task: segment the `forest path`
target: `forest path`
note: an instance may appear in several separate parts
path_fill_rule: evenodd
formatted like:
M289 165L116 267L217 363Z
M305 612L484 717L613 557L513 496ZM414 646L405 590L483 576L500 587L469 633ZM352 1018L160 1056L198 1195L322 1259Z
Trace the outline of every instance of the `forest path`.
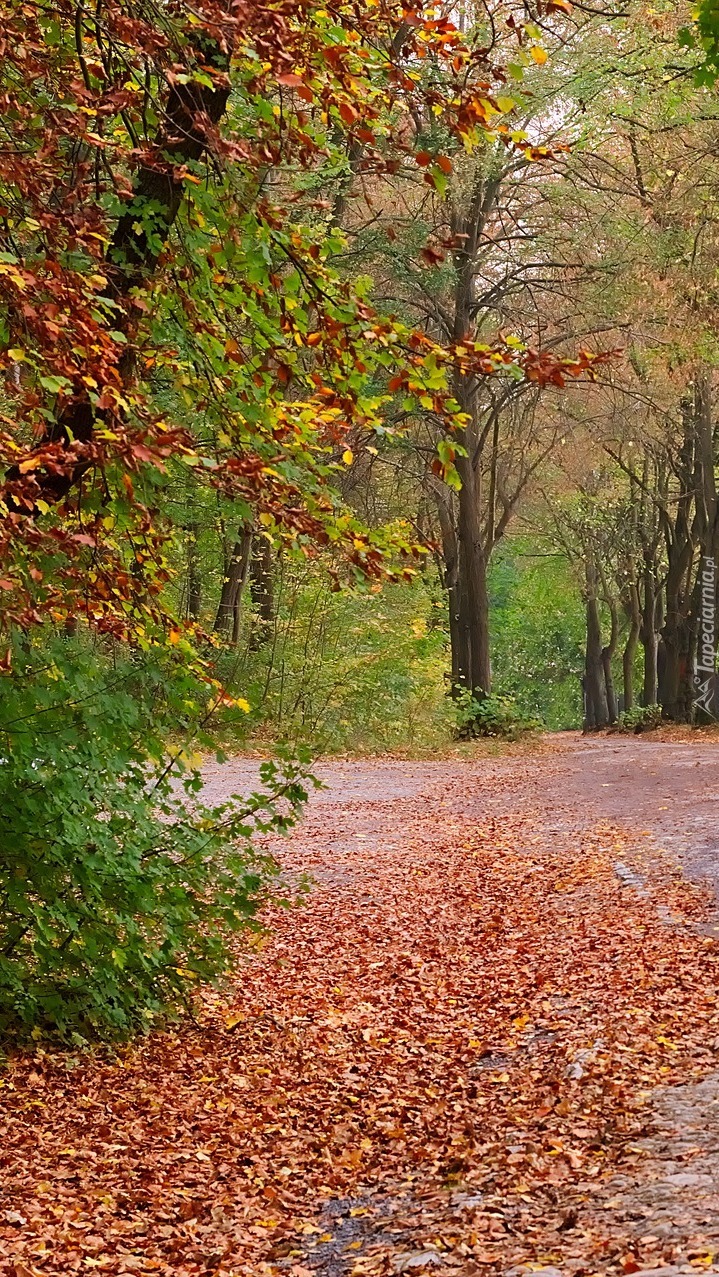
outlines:
M719 746L710 742L668 743L654 737L548 737L539 752L487 758L426 761L371 760L325 761L316 770L327 788L312 797L308 817L293 839L301 863L332 898L359 891L377 910L377 886L367 886L373 864L381 877L414 847L427 872L428 849L491 847L489 870L496 855L519 855L501 887L516 892L514 921L536 909L531 964L518 972L517 1008L545 988L529 1043L516 1033L520 1049L531 1052L539 1042L561 1042L562 1065L544 1063L562 1108L574 1081L591 1093L593 1070L602 1077L603 1096L578 1105L567 1128L581 1131L579 1146L604 1126L604 1169L585 1165L586 1150L569 1152L570 1176L541 1173L533 1192L524 1193L524 1215L496 1167L497 1145L484 1146L489 1163L478 1176L495 1190L483 1196L472 1191L478 1167L459 1157L456 1192L446 1174L441 1206L430 1176L428 1204L417 1190L379 1199L367 1215L353 1216L351 1201L332 1198L321 1220L328 1240L306 1248L309 1271L329 1276L454 1266L469 1274L475 1261L511 1269L526 1264L575 1271L638 1269L712 1267L719 1251L719 1077L712 1070L717 1030L713 993L698 1010L699 1038L680 1065L670 1058L694 1017L692 977L682 970L683 957L702 985L703 949L719 930L711 891L703 895L683 886L681 876L719 888ZM478 1068L508 1085L518 1045L511 1035L501 1050L490 1036L467 1073L470 1098ZM553 936L552 896L557 886L544 880L560 865L569 871L571 911L559 914L571 938ZM525 1168L541 1155L542 1138L522 1142L522 1127L536 1123L536 1114L509 1126L508 1160ZM649 1029L660 1046L635 1043L637 1086L628 1086L621 1053L633 1051L621 1021L638 1017L637 1036ZM406 962L423 965L421 931L403 910L400 952ZM494 995L507 1000L506 979L518 957L511 942L498 966L483 965ZM567 949L588 939L590 952L575 967L576 988L566 978ZM545 986L541 950L555 956L559 976L551 993ZM209 771L207 781L221 795L237 763ZM482 938L498 945L506 924L495 912ZM447 907L455 910L456 862L447 875ZM581 1044L563 1033L578 1016ZM387 936L382 937L383 980L399 978L384 967ZM340 945L339 980L346 970L346 945ZM610 951L588 970L610 935ZM564 1130L552 1152L561 1154L567 1138ZM486 903L492 909L496 883L490 883ZM460 1253L468 1230L476 1244ZM453 959L465 960L458 936ZM672 1031L664 1019L670 1006L675 1017ZM452 946L443 953L446 968L452 963ZM612 941L622 931L621 957ZM364 1210L374 1195L357 1198ZM574 930L584 909L583 933ZM482 1010L491 1021L490 997ZM605 1101L614 1087L617 1105ZM664 977L654 983L653 964ZM638 963L639 981L628 973Z
M337 761L318 768L328 787L312 797L305 820L278 851L290 883L306 872L315 882L302 908L274 910L266 937L240 952L238 976L222 995L206 990L198 1019L95 1059L33 1052L13 1057L4 1075L0 1154L0 1272L15 1277L98 1272L190 1277L386 1277L407 1273L514 1275L543 1268L546 1277L648 1271L719 1271L719 955L711 893L681 875L714 870L712 815L719 775L719 748L616 738L589 740L559 737L509 756L431 762ZM208 798L251 787L258 764L235 759L207 767Z
M719 895L719 741L666 742L651 735L584 736L574 732L545 737L541 753L523 752L492 758L409 761L392 759L324 760L314 770L327 788L312 795L310 809L363 805L365 820L375 804L436 796L451 780L453 806L470 820L479 820L502 809L506 801L505 781L512 781L513 804L517 809L550 811L558 827L580 829L601 820L612 820L631 828L649 830L683 865L688 877L710 881ZM208 764L205 771L207 797L218 802L234 790L256 784L257 762L236 757L224 765Z
M719 744L710 741L670 742L650 736L584 736L570 732L545 739L542 751L493 758L411 761L389 759L323 761L316 770L326 788L312 797L308 820L295 836L315 877L331 888L349 884L357 857L380 840L390 855L408 839L399 811L431 805L442 833L509 826L518 821L558 848L575 839L584 847L602 830L613 829L614 874L624 891L654 907L663 927L689 927L705 939L719 931L713 896L719 892ZM640 1155L639 1167L623 1166L596 1184L578 1183L578 1201L559 1219L579 1222L586 1202L594 1203L577 1246L547 1242L553 1268L563 1250L566 1271L618 1266L620 1271L662 1268L666 1274L711 1265L719 1256L719 1076L707 1070L704 1077L644 1093L647 1111L633 1152ZM329 1274L381 1270L383 1260L393 1271L433 1265L442 1249L424 1251L408 1221L423 1211L390 1201L390 1210L365 1232L340 1205L324 1215L333 1239L310 1250L310 1271ZM671 877L683 903L677 872L709 887L703 903L682 919L675 906L655 897L640 863L651 865L649 876ZM208 785L221 797L237 762L209 770ZM357 1235L362 1253L374 1244L378 1256L347 1266L347 1247ZM388 1261L397 1244L391 1226L411 1249ZM540 1252L528 1260L534 1267L547 1265ZM316 836L324 846L319 858L311 853ZM495 1220L509 1213L497 1199ZM254 764L240 763L249 781ZM468 1255L460 1263L461 1271L471 1271Z

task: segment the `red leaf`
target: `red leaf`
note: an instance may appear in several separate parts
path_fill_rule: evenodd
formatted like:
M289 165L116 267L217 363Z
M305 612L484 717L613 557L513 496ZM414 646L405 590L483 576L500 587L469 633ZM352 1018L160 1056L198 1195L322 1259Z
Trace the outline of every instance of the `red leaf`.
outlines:
M421 251L421 256L426 263L431 266L436 266L445 260L445 257L443 253L429 246L425 246Z

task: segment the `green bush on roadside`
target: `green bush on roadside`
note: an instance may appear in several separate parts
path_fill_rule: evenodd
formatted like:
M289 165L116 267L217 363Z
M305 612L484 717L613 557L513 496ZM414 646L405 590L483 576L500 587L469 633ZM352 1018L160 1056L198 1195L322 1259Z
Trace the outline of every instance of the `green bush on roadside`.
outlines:
M622 712L619 717L617 726L620 731L627 732L641 733L647 731L655 730L661 726L662 720L662 710L660 705L653 704L648 706L634 706L630 709Z
M539 720L526 717L519 710L516 704L511 698L500 695L490 695L480 699L473 696L467 689L458 694L455 701L456 725L457 736L461 739L470 739L478 737L500 737L506 740L515 740L524 734L542 728Z
M190 759L179 759L173 773L164 744L169 727L191 719L198 709L192 677L176 662L124 654L120 664L61 639L29 652L18 645L12 672L0 681L0 898L0 1031L37 1037L52 1033L72 1042L124 1034L148 1026L158 1013L188 1005L198 981L215 979L228 969L233 956L228 941L234 933L256 925L257 910L264 900L283 896L276 861L254 844L255 834L288 829L306 797L306 771L296 758L262 765L265 792L208 807L199 801L202 782Z

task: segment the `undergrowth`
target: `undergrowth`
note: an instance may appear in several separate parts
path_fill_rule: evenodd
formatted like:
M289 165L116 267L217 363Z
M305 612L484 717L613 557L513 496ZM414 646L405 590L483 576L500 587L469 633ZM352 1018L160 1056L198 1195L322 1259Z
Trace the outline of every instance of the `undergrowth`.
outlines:
M219 979L231 966L230 936L258 926L257 911L268 899L283 900L287 894L274 858L257 847L256 835L289 829L307 796L308 772L297 756L261 765L263 791L208 807L201 800L202 783L195 759L178 750L169 758L165 743L169 726L188 728L203 708L192 678L177 661L129 654L116 658L59 638L41 649L18 646L12 671L0 684L0 896L0 1031L39 1038L49 1033L77 1043L95 1037L113 1037L148 1027L158 1015L188 1007L198 982Z

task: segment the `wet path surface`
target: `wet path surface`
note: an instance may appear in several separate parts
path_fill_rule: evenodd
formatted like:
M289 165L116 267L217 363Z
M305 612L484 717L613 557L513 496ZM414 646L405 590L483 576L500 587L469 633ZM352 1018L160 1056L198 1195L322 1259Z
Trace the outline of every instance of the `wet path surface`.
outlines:
M654 741L649 737L586 739L574 737L562 746L556 774L547 780L547 795L560 806L583 814L589 819L611 819L625 826L648 830L669 850L677 856L689 877L708 880L719 891L719 744L678 744ZM542 780L532 780L541 790Z

